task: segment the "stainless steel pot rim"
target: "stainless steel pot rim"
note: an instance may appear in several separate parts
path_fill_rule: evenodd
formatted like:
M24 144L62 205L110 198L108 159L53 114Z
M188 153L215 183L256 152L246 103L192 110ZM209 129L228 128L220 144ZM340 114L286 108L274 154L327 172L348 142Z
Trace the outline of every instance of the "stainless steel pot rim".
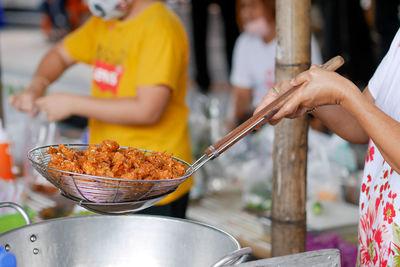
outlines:
M135 214L133 215L120 216L108 215L92 215L84 216L68 217L52 219L47 220L27 225L8 231L4 233L0 234L0 238L1 237L8 234L12 232L19 231L23 229L37 226L42 225L50 224L59 223L67 221L93 221L94 224L96 220L133 220L137 218L144 221L149 220L169 221L187 223L196 225L210 229L216 231L229 237L235 244L239 248L241 248L239 242L230 234L220 229L205 223L195 221L187 219L175 218L165 216L155 215Z
M167 182L171 180L175 181L179 181L184 180L191 176L191 173L178 178L163 180L132 180L117 178L106 177L83 174L61 170L45 166L45 168L50 170L71 176L79 176L101 181L107 180L112 181L127 182L150 183L154 183ZM30 161L35 165L41 166L43 164L36 161L33 157L34 151L38 151L52 147L56 147L59 145L45 145L47 146L42 146L34 148L29 151L27 156ZM192 166L184 161L176 157L172 157L173 159L182 163L187 167L186 170ZM63 144L67 147L69 146L88 147L90 144ZM138 150L148 153L154 153L153 151L142 149ZM119 147L122 148L128 148L126 147Z

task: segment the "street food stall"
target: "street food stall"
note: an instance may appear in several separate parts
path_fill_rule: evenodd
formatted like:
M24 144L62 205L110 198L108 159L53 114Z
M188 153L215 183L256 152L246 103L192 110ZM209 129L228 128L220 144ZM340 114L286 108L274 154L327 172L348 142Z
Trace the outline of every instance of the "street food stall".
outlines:
M314 230L324 230L344 226L354 226L354 221L346 221L339 225L330 225L323 228L319 217L313 218L313 222L305 221L305 213L314 207L307 207L304 193L305 181L306 147L303 139L308 137L304 132L305 126L283 125L284 129L277 129L276 142L285 142L288 146L281 146L284 152L295 154L288 164L279 152L280 158L274 158L274 173L285 171L289 180L282 176L273 175L280 179L273 182L286 184L280 194L273 192L272 213L267 218L244 210L240 190L217 193L191 203L187 214L188 220L184 220L152 216L134 215L135 212L150 207L174 191L179 185L212 160L217 158L235 144L274 115L278 107L297 88L293 88L212 145L208 146L193 165L176 158L164 158L151 161L152 166L169 161L181 164L173 170L181 168L180 172L168 175L162 179L155 177L149 180L121 177L111 177L106 174L91 173L69 168L66 163L56 164L51 160L61 153L64 159L69 157L70 153L78 153L70 157L68 164L79 164L71 160L94 151L102 150L101 144L95 146L66 144L59 146L37 146L27 153L29 162L41 176L45 178L59 190L62 199L102 216L84 216L46 220L40 220L30 225L29 215L23 215L28 225L11 231L7 231L0 235L0 245L5 247L6 251L15 254L21 266L87 265L92 266L131 266L135 264L142 266L227 266L232 265L253 266L251 262L243 264L251 253L255 259L261 259L304 251L306 226L314 226ZM280 43L290 42L278 54L292 57L277 58L278 66L284 69L279 79L289 79L296 73L308 68L307 43L300 43L309 39L309 32L298 31L302 40L298 41L292 31L280 36ZM329 251L303 255L303 260L309 257L322 262L321 256L326 260L327 266L337 263L340 257L337 251ZM309 1L301 8L299 2L293 1L281 1L281 5L293 10L292 14L304 12L303 17L307 15ZM344 63L342 57L336 57L324 64L324 68L334 71ZM287 263L300 259L291 257L256 263L261 266L282 261ZM298 143L283 138L282 132L293 132L291 139L299 140L302 151L297 150ZM296 31L295 22L303 18L293 16L290 26L278 26L278 31L286 27ZM118 148L109 152L127 155L131 148ZM294 174L302 176L297 187L290 186ZM158 153L134 150L142 157L148 155L158 157ZM294 54L286 51L295 44L300 48ZM11 203L4 203L0 206L11 207L21 211L20 207ZM278 11L284 24L283 10ZM280 251L276 248L285 246L286 251ZM291 223L299 224L300 228L292 227ZM349 208L349 214L354 214L355 209ZM297 53L301 54L299 63L296 57ZM340 207L341 213L349 207ZM289 237L297 237L294 243ZM336 213L331 213L329 219L333 218ZM295 208L287 203L296 203ZM293 157L302 163L294 162ZM294 39L284 39L289 36ZM65 205L68 209L73 206ZM298 158L296 153L302 154ZM327 208L333 212L334 208Z

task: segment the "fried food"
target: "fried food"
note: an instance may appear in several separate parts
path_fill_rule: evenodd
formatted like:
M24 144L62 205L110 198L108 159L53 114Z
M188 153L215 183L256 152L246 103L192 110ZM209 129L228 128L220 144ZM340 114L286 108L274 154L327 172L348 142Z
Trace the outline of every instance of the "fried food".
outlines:
M157 152L151 153L147 153L135 148L130 147L126 148L121 148L117 142L109 140L105 140L99 146L93 145L89 145L87 150L81 151L74 149L70 149L61 143L58 148L51 147L46 151L51 157L48 167L60 170L82 174L131 180L164 180L182 177L185 172L185 165L166 154Z

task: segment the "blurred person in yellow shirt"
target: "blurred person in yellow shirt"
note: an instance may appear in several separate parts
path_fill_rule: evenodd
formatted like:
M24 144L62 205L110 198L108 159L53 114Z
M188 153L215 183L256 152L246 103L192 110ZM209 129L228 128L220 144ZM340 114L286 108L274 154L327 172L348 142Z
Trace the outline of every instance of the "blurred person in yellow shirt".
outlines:
M110 139L117 141L121 146L128 146L171 154L190 163L191 157L187 119L189 111L185 103L189 51L187 39L184 28L179 18L160 1L152 0L89 0L88 4L93 16L82 26L68 35L51 49L42 59L27 89L20 93L10 97L10 103L19 110L35 115L39 110L45 112L49 121L60 121L72 115L89 117L89 143L98 144L103 140ZM81 96L64 93L56 93L45 95L46 88L59 77L66 69L79 62L85 63L93 66L92 77L91 96ZM181 185L175 192L144 212L177 217L185 217L189 191L193 183L191 177Z

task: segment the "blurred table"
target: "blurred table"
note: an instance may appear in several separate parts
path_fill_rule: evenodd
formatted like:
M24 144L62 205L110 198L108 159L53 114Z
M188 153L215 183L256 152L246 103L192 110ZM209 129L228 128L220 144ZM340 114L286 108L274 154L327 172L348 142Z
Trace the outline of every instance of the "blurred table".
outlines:
M253 250L253 256L257 258L266 258L270 257L271 247L271 238L269 234L269 229L261 221L267 219L262 219L251 213L244 211L241 193L234 191L228 191L209 195L199 200L191 201L187 213L187 218L193 220L202 222L216 227L227 232L237 239L242 247L251 247ZM315 215L312 211L312 203L308 202L306 207L307 211L307 230L316 234L320 234L328 232L334 232L349 242L356 244L357 238L358 210L358 206L344 202L322 202L323 210L320 215Z
M187 213L187 218L193 220L202 222L216 227L230 234L235 238L236 238L242 247L251 247L253 250L253 256L257 258L266 258L270 257L271 246L270 243L270 236L267 235L261 222L258 217L243 210L242 198L240 192L224 192L207 196L199 200L191 201Z

